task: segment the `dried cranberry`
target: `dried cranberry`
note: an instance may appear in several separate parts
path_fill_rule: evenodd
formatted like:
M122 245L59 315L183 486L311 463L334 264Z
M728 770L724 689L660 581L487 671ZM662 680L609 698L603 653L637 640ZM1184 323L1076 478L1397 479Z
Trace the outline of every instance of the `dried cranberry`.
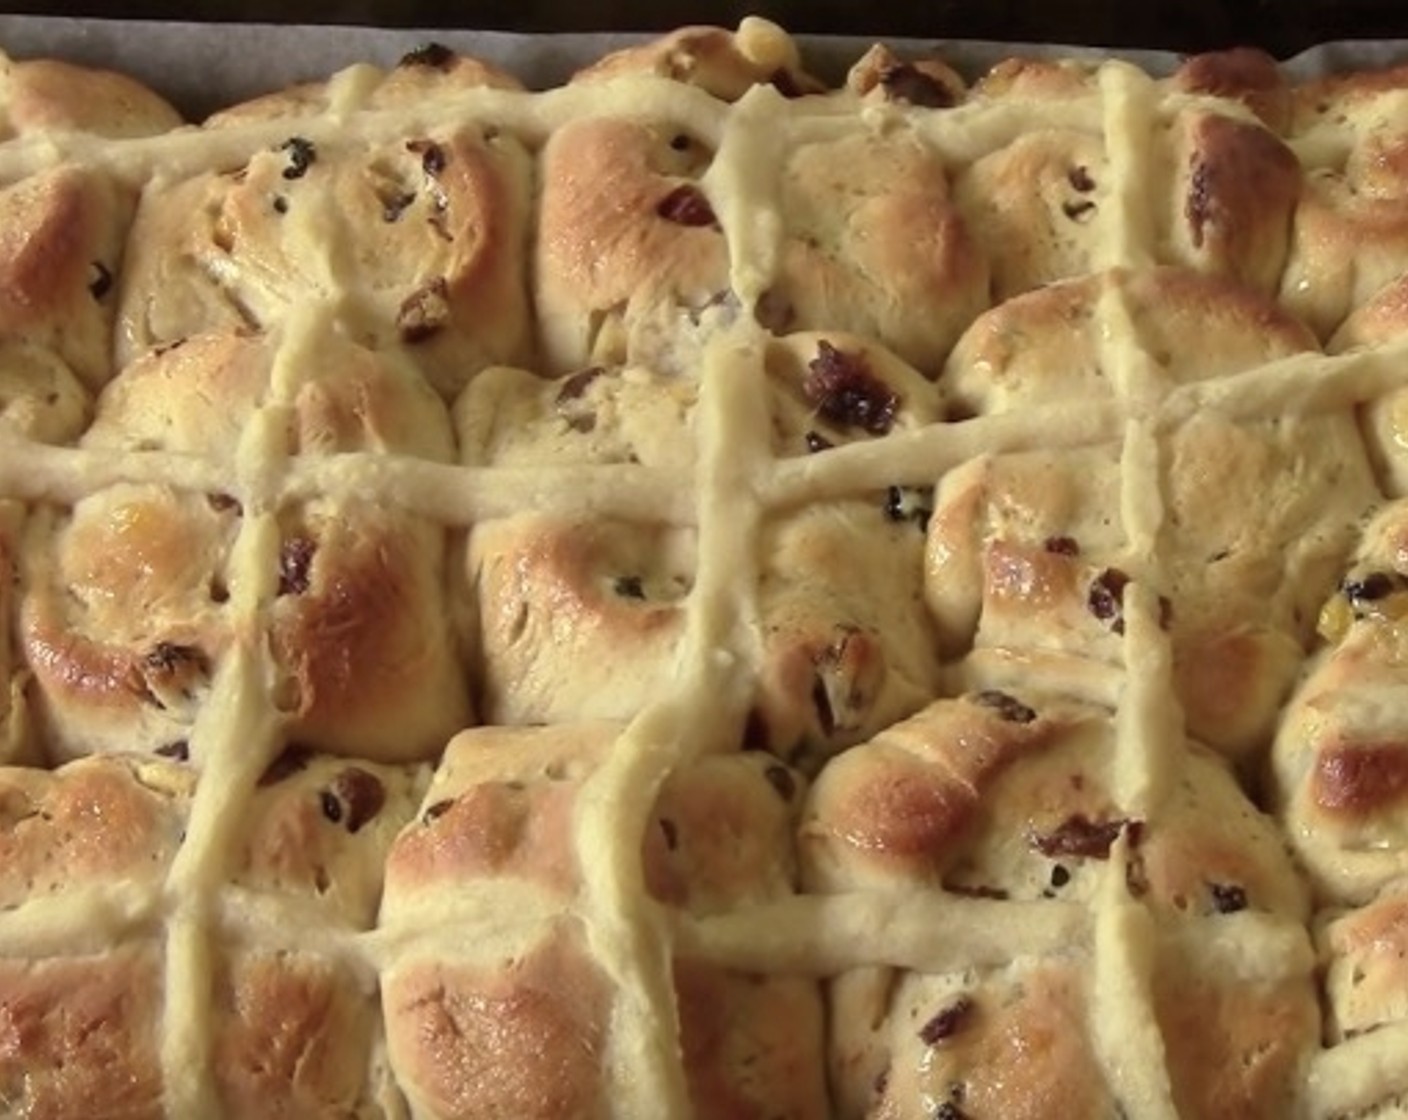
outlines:
M891 431L900 403L898 395L884 382L874 376L862 357L840 351L825 340L819 343L817 356L808 365L809 372L803 384L803 393L824 418L839 425L859 427L873 435L883 435Z
M999 690L984 690L974 694L973 699L977 704L994 709L1000 718L1008 722L1023 724L1033 722L1037 717L1035 711L1012 696Z
M961 1029L975 1007L974 1001L965 995L933 1016L919 1031L919 1038L927 1045L934 1046L951 1036Z
M1093 821L1079 813L1069 817L1050 833L1029 836L1030 845L1047 858L1072 857L1107 859L1111 847L1127 824L1135 823L1122 819Z
M302 594L308 590L311 563L317 548L316 542L309 537L297 536L284 541L281 547L278 595Z
M666 221L689 227L703 227L717 224L716 216L707 198L699 188L691 184L681 184L669 192L656 206L656 214Z
M1125 627L1123 615L1123 593L1130 579L1123 571L1108 567L1096 577L1089 589L1087 602L1090 612L1098 619L1109 624L1110 629L1117 634L1123 634Z

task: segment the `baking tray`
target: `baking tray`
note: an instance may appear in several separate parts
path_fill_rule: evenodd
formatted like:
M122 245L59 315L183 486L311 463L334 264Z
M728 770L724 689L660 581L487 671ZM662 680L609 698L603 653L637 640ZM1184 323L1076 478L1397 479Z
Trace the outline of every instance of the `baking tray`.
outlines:
M1398 0L1150 0L1135 6L1113 0L933 0L925 4L856 4L847 0L607 0L591 5L564 4L559 0L519 0L511 6L482 0L399 0L205 0L197 10L173 0L130 0L119 9L125 17L142 19L492 29L530 32L664 30L691 23L734 25L746 13L766 16L796 32L1054 42L1165 49L1192 52L1234 45L1259 46L1282 58L1330 40L1400 38L1408 33L1408 18ZM101 0L30 0L7 9L34 14L111 17L118 8Z
M208 23L8 15L0 16L0 48L17 57L51 56L124 71L157 89L192 119L199 119L216 108L301 81L321 80L334 71L358 61L392 65L401 55L432 40L503 66L536 89L561 84L582 64L618 47L654 37L649 33L598 32L543 34L439 28L389 28L251 23L212 25ZM1156 74L1169 72L1181 57L1173 51L1095 48L1059 44L966 39L797 34L808 68L830 81L839 81L847 68L878 38L905 55L937 54L970 76L1013 54L1096 58L1123 57ZM1388 66L1408 60L1407 38L1386 41L1342 40L1316 46L1285 61L1286 73L1299 79L1342 69Z

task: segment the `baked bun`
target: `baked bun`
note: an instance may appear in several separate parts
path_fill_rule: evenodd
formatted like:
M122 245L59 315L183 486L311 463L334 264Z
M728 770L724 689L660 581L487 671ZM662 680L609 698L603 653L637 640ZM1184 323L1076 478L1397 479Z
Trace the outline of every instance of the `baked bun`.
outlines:
M300 118L320 113L411 108L431 98L452 98L483 90L521 91L524 87L512 74L486 61L457 52L433 41L404 54L394 67L385 69L364 63L350 67L324 82L308 82L256 97L216 112L203 123L208 127L234 127Z
M348 335L370 348L405 350L439 391L453 396L480 367L522 361L529 355L526 265L530 162L520 141L493 128L450 124L376 140L336 137L310 139L291 129L285 138L235 164L188 178L151 181L142 197L130 241L133 251L123 277L117 353L120 362L216 328L269 330L310 299L335 307ZM457 88L454 70L441 82L384 96L390 104ZM310 105L255 106L250 115L293 120ZM219 129L234 122L217 118L206 128ZM397 90L395 74L381 89Z
M478 599L481 706L490 723L554 723L579 718L629 718L644 708L674 673L685 623L685 603L694 575L694 531L663 526L525 515L481 524L473 531L467 561L469 579Z
M154 136L182 125L182 116L158 94L132 78L114 71L76 65L59 59L17 59L0 54L0 140L53 133L83 132L116 139Z
M1232 99L1242 103L1273 131L1282 132L1289 126L1292 110L1291 86L1282 73L1274 57L1261 49L1249 47L1233 48L1196 54L1185 58L1172 76L1169 84L1178 92Z
M1408 68L1332 76L1294 89L1289 137L1303 150L1306 169L1304 195L1295 211L1290 253L1280 287L1282 302L1323 337L1329 337L1348 315L1408 268L1408 229L1401 220L1401 201L1408 183L1402 169L1405 138L1396 108L1408 80Z
M1401 838L1408 823L1404 800L1408 785L1400 775L1408 758L1399 747L1404 725L1391 699L1401 684L1402 596L1400 571L1408 542L1408 511L1400 500L1384 508L1366 528L1360 547L1319 614L1323 641L1283 719L1272 760L1290 839L1313 878L1330 896L1361 902L1398 875L1406 857Z
M601 115L574 121L552 135L543 154L543 194L537 253L537 302L551 368L567 369L592 363L631 361L683 373L696 350L691 337L745 312L776 333L827 328L869 335L932 377L961 330L987 304L989 270L950 197L949 174L941 159L916 136L902 130L887 134L853 133L834 139L810 135L800 124L775 175L712 172L718 142L680 122L647 123ZM727 236L767 239L767 270L743 275L728 256Z
M113 374L109 348L115 299L114 278L120 269L124 234L131 212L131 200L112 178L72 165L34 175L0 190L0 202L7 216L0 242L0 330L10 348L23 348L61 366L55 377L68 373L91 392L100 388Z
M1387 391L1363 401L1360 410L1360 420L1365 442L1381 488L1392 498L1408 496L1408 458L1403 450L1408 446L1408 391L1391 384ZM1408 335L1408 273L1387 284L1343 321L1326 346L1331 353L1351 353L1389 344Z

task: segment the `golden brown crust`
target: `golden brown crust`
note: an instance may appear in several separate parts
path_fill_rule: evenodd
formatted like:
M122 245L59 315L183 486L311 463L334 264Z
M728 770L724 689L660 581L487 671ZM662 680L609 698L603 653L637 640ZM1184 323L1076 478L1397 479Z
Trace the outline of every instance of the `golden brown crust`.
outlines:
M681 1045L690 1099L697 1115L759 1120L780 1116L817 1120L831 1115L822 1064L818 1059L822 1046L822 1010L815 983L802 978L741 975L690 962L677 962L674 973L681 1029Z
M376 110L410 107L433 98L450 98L470 90L485 89L520 91L524 88L516 78L498 66L432 43L406 54L394 68L384 71L365 65L349 69L328 82L308 82L249 100L214 113L204 123L204 127L228 127L319 114L335 108L342 110L355 107Z
M232 953L217 971L212 1001L214 1023L213 1065L216 1087L225 1114L239 1120L266 1118L270 1120L324 1120L375 1115L364 1100L364 1086L376 1021L357 980L326 961L309 954L281 953Z
M553 786L525 791L517 781L507 780L476 785L456 796L449 788L436 788L436 800L426 806L416 828L412 828L399 840L388 868L399 887L411 881L421 888L468 878L510 877L534 882L543 888L569 894L576 889L580 875L572 845L572 813L578 791L574 788Z
M1408 940L1408 899L1401 882L1394 882L1364 907L1345 911L1331 911L1320 926L1318 938L1326 968L1327 1013L1326 1034L1328 1043L1337 1044L1391 1023L1401 1022L1408 1017L1408 990L1403 973Z
M804 785L793 770L758 751L742 755L706 757L672 775L663 784L655 804L643 852L645 880L654 898L697 914L721 913L792 894L796 879L791 836Z
M266 341L238 331L206 334L145 355L125 368L103 393L93 422L85 433L84 443L91 447L131 450L162 450L209 455L217 460L232 461L236 456L243 425L264 400L269 388L270 347Z
M595 363L618 364L628 359L671 372L669 329L681 330L728 289L728 255L723 236L699 179L713 155L686 131L613 118L583 118L555 130L544 149L541 164L542 188L536 249L536 301L547 363L557 373Z
M1121 61L1011 60L970 89L944 63L873 48L828 92L777 27L749 19L735 32L692 27L611 56L541 96L495 68L435 46L248 101L183 130L139 86L62 66L0 63L0 607L0 1055L0 1115L55 1117L721 1116L912 1120L1130 1115L1369 1117L1408 1101L1401 1049L1408 863L1408 510L1383 499L1408 487L1408 393L1396 392L1408 301L1403 233L1405 69L1289 90L1268 56L1240 50L1192 58L1163 80Z
M1325 75L1297 85L1292 90L1293 123L1292 132L1306 132L1323 123L1343 124L1356 112L1380 99L1381 95L1408 88L1408 66L1355 69Z
M1291 138L1302 138L1308 146L1305 192L1296 212L1289 257L1279 290L1282 302L1311 325L1322 337L1330 337L1347 316L1405 270L1408 263L1408 227L1402 219L1402 199L1408 191L1408 150L1399 121L1396 96L1408 83L1408 67L1389 70L1359 72L1312 82L1295 90Z
M647 467L688 467L695 459L695 442L688 435L699 394L696 380L671 377L637 366L593 365L551 380L523 370L500 367L487 370L473 381L455 403L454 414L463 461L470 464L515 467L565 466L586 463L638 463Z
M899 981L892 1011L881 1026L869 1085L843 1061L845 1116L865 1115L903 1120L924 1115L930 1102L949 1107L960 1115L1018 1117L1028 1120L1074 1115L1099 1116L1110 1110L1115 1103L1084 1025L1090 1015L1089 981L1078 968L1056 962L1013 968L1010 976L985 977L975 988L953 990L952 985L912 976ZM837 1044L849 1048L861 1031L862 1001L868 993L848 976L836 982L833 994L843 1014L832 1030ZM940 1038L937 1024L952 1022Z
M990 782L1025 752L1042 750L1054 735L1054 725L1029 710L1014 709L1021 719L1007 719L1000 705L957 701L940 703L881 733L868 743L840 755L823 769L811 793L801 835L804 864L812 889L854 879L860 882L900 876L920 884L939 885L954 848L960 843Z
M245 825L234 846L228 870L231 882L254 890L297 897L323 910L331 922L362 930L373 926L382 891L384 862L391 843L415 813L424 782L420 768L387 766L314 754L295 744L276 757L259 779L249 801Z
M1147 483L1161 494L1165 523L1178 529L1160 542L1158 569L1141 573L1127 553L1122 488L1127 470L1119 444L1055 453L1031 452L971 461L942 478L928 535L926 595L947 649L1043 647L1114 661L1119 656L1124 583L1144 577L1164 599L1160 621L1173 635L1176 684L1194 735L1239 756L1265 743L1311 634L1311 621L1353 539L1358 520L1377 498L1367 461L1350 414L1232 424L1209 409L1158 439L1158 465ZM1101 300L1119 294L1165 392L1192 381L1225 377L1314 347L1306 328L1255 293L1229 280L1172 268L1063 282L1011 301L980 318L955 349L942 381L959 407L986 414L1092 396L1114 398L1137 389L1121 381L1101 341Z
M735 313L724 232L700 178L714 156L686 132L613 118L591 118L570 123L554 133L545 150L543 196L538 248L538 302L550 363L557 368L633 360L672 372L690 372L687 336ZM783 238L775 276L753 311L760 323L778 333L823 327L870 335L927 374L937 370L953 340L987 302L988 269L950 198L946 170L937 156L913 136L866 133L794 146L782 166L778 198Z
M591 1120L609 1115L601 1060L610 1005L608 981L572 934L563 927L526 955L503 961L497 967L473 966L418 959L392 968L382 988L392 1066L417 1115L431 1117L513 1116L529 1120L555 1120L566 1115Z
M34 960L0 958L0 1100L12 1114L32 1120L64 1120L77 1116L100 1116L108 1120L159 1120L164 1115L157 1040L161 1010L162 974L158 945L118 945L99 956Z
M1369 476L1349 417L1279 425L1268 430L1232 425L1211 415L1186 425L1161 445L1160 489L1169 519L1181 532L1164 549L1159 570L1144 575L1162 598L1159 621L1174 639L1175 685L1195 735L1235 755L1244 755L1265 741L1298 668L1318 605L1333 584L1335 568L1349 548L1358 516L1372 501ZM947 476L940 486L928 536L926 597L948 649L1016 649L1038 647L1114 662L1124 630L1124 586L1141 573L1128 561L1121 522L1119 450L1116 446L1057 454L1030 453L978 460ZM1302 476L1298 464L1316 463Z
M1162 821L1147 826L1118 809L1104 775L1114 743L1103 710L1060 698L987 691L939 702L829 763L815 782L801 832L801 853L809 887L827 891L898 884L1017 899L1088 897L1096 871L1120 834L1132 845L1139 898L1160 909L1206 915L1223 911L1220 898L1239 891L1240 904L1301 918L1306 904L1303 889L1283 857L1269 822L1247 803L1227 771L1210 757L1193 751L1180 760L1188 776L1163 808Z
M57 59L14 60L7 57L0 59L0 139L43 133L76 130L113 138L152 136L181 126L182 116L157 94L126 75L107 70L79 66Z
M1403 847L1408 830L1405 796L1408 791L1408 750L1404 749L1406 729L1392 698L1401 686L1402 668L1408 661L1408 633L1402 622L1405 603L1400 572L1408 528L1402 501L1387 505L1366 525L1358 551L1320 613L1320 633L1327 643L1311 663L1282 720L1272 758L1279 804L1290 839L1322 891L1330 898L1363 903L1391 879L1403 874Z
M1205 962L1187 958L1176 951L1164 951L1153 973L1153 1008L1164 1038L1174 1102L1181 1114L1231 1120L1242 1117L1272 1119L1284 1116L1296 1106L1295 1082L1318 1041L1319 1013L1311 986L1298 977L1267 983L1223 977L1208 970Z
M580 891L583 872L575 856L573 831L583 785L601 764L624 726L603 722L527 728L475 728L460 733L449 745L424 800L418 819L399 836L388 860L388 907L418 895L433 900L435 888L474 880L521 880L566 898ZM803 785L793 771L767 754L751 753L706 757L669 776L660 788L642 844L643 874L648 889L659 901L703 915L790 894L796 877L790 850L790 832Z
M804 787L796 773L761 753L707 757L669 776L655 804L643 854L646 883L654 898L697 915L728 912L788 896L796 889L790 839ZM823 1011L818 985L809 978L733 972L701 962L675 960L673 973L684 1067L690 1101L697 1114L763 1118L779 1115L819 1118L828 1114L821 1056Z
M1155 241L1148 248L1157 262L1232 277L1269 294L1275 291L1286 255L1290 222L1300 192L1301 168L1290 148L1259 125L1192 108L1174 114L1154 133L1151 158L1156 185L1140 197L1154 227ZM1050 127L1029 131L973 163L956 182L955 197L975 239L992 263L994 299L997 303L1052 282L1091 273L1102 266L1119 234L1112 229L1121 203L1109 193L1118 170L1110 163L1113 140L1079 129Z
M1397 197L1382 198L1323 172L1309 178L1296 216L1291 253L1280 295L1283 301L1326 337L1332 333L1353 308L1367 301L1382 285L1399 276L1408 257L1408 226L1402 219L1402 205Z
M1408 794L1408 754L1401 744L1393 742L1329 744L1318 751L1311 794L1318 808L1332 816L1344 815L1352 818L1398 809Z
M418 898L431 902L449 886L475 880L509 879L527 882L566 898L577 892L582 874L573 846L573 819L583 780L597 767L620 727L603 723L521 728L479 728L462 731L449 744L424 797L417 819L398 836L387 860L387 899L382 919L399 920L400 908Z
M1172 122L1167 154L1176 182L1164 217L1167 241L1161 259L1206 273L1231 277L1268 296L1276 292L1286 258L1292 220L1301 192L1301 167L1294 154L1272 131L1213 112L1190 111L1178 115Z
M45 510L34 513L26 530L19 615L21 648L33 678L33 699L49 754L60 760L99 750L154 750L189 738L195 717L229 643L224 570L235 527L232 512L212 510L204 495L182 495L163 487L120 487L83 500L66 521Z
M53 772L0 769L0 909L23 919L26 907L67 893L70 908L82 907L80 891L120 891L127 901L83 912L95 936L108 926L115 944L101 957L45 958L42 952L10 954L0 971L0 1102L20 1116L164 1117L158 1046L167 1018L181 1023L204 1002L200 990L175 990L163 980L162 943L123 945L118 930L165 891L178 847L186 843L197 773L187 764L128 755L83 759ZM230 943L213 950L209 1023L216 1069L213 1087L231 1116L374 1117L384 1113L369 1101L370 1048L377 1023L362 980L343 967L307 953ZM300 894L323 907L331 925L371 926L379 896L383 852L417 799L411 773L308 758L295 765L285 758L266 776L247 810L249 832L236 844L229 883L261 891Z
M993 301L996 305L1048 283L1088 273L1095 268L1104 203L1103 186L1109 175L1107 155L1099 137L1064 127L1026 132L1005 147L981 157L956 178L953 197L982 255L991 263Z
M531 515L477 524L470 537L467 569L478 600L478 676L484 690L480 702L487 723L530 723L633 716L659 695L669 677L684 628L684 599L693 583L693 531L604 520L593 523Z
M383 924L420 930L452 913L443 901L454 888L497 889L505 898L547 896L554 911L582 899L592 869L578 864L574 834L590 804L592 782L625 726L606 723L528 728L481 728L464 731L451 743L427 793L418 820L402 833L390 854ZM660 903L701 917L790 896L796 882L789 841L803 787L799 776L764 753L708 755L665 777L647 820L640 853L645 887ZM599 1067L574 1069L576 1048L597 1049L607 996L594 966L560 926L525 956L473 969L423 958L397 968L388 1010L397 1071L421 1080L432 1076L414 1065L426 1055L395 1050L410 1043L394 1036L419 1024L417 1049L435 1033L442 1016L454 1019L466 1050L499 1060L520 1058L494 1049L526 1045L530 1030L544 1031L565 1049L560 1072L550 1074L533 1059L512 1099L518 1108L537 1107L529 1092L570 1093L579 1110L599 1092ZM691 1101L704 1114L825 1116L826 1108L819 1053L822 1011L817 986L805 979L734 973L704 961L676 960L674 973L686 1079ZM553 987L533 979L533 969L552 958ZM461 1115L448 1104L438 1103L434 1115ZM490 1022L491 1013L508 1016L507 1026ZM569 1023L561 1013L569 1005L577 1016ZM467 947L478 959L493 950ZM506 909L501 920L512 927L515 917ZM437 996L412 996L433 986ZM524 1019L522 1041L513 1021Z
M83 759L54 772L20 768L0 768L0 910L14 908L30 900L79 887L101 885L115 881L156 887L164 878L184 832L193 776L177 764L133 757Z
M1210 923L1248 907L1303 922L1308 900L1270 822L1252 807L1222 764L1194 749L1180 759L1184 775L1161 806L1158 821L1141 820L1120 809L1106 778L1116 743L1110 716L1099 709L1059 698L990 691L934 704L919 715L829 763L810 795L801 831L801 853L809 887L818 891L939 892L1001 900L1094 902L1108 860L1127 859L1123 889L1156 912L1185 914ZM1089 984L1097 966L1074 944L1056 958L934 975L858 968L832 982L831 1056L843 1115L919 1116L924 1101L947 1101L967 1114L1051 1116L1098 1114L1109 1102ZM1314 1043L1316 1010L1311 986L1295 973L1270 983L1207 970L1206 961L1185 961L1186 947L1174 941L1154 948L1154 1005L1164 1030L1177 1101L1200 1115L1281 1114L1292 1075Z
M1369 692L1382 670L1357 674L1353 652L1326 660L1321 672L1312 676L1278 737L1276 762L1286 821L1293 845L1300 851L1327 895L1362 902L1370 891L1401 871L1400 843L1405 830L1405 795L1408 791L1408 755L1400 733L1391 728L1375 733L1372 715L1366 721L1363 701L1347 695L1343 706L1337 705L1325 690L1337 677L1362 695Z
M445 409L405 361L361 347L327 326L312 327L310 359L291 371L277 367L280 338L234 330L202 334L140 356L105 390L83 442L88 447L128 450L161 450L209 457L224 464L235 460L246 425L259 410L281 405L290 411L280 452L290 455L326 455L355 451L404 453L443 462L453 458L453 442Z
M280 588L271 610L269 639L278 674L274 701L287 718L290 735L324 749L360 758L397 761L434 757L452 733L470 721L470 707L456 640L445 614L445 534L441 529L409 516L372 510L356 504L331 503L306 509L285 531L280 554Z
M1234 47L1229 49L1196 54L1184 59L1172 76L1171 87L1177 91L1234 99L1242 102L1265 124L1274 131L1283 131L1289 123L1291 112L1291 91L1273 56L1258 48Z
M121 263L123 231L132 205L113 182L99 173L72 165L29 177L0 191L6 220L0 227L0 334L7 342L39 346L57 355L90 390L97 390L111 375L110 335L115 297L111 290Z

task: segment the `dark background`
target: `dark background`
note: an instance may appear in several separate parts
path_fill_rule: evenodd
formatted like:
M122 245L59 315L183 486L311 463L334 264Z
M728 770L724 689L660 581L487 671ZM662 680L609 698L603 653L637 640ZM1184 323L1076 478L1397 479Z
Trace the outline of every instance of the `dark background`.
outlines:
M1332 38L1408 38L1408 4L1401 0L1056 0L911 0L895 3L836 0L754 0L745 3L614 0L573 4L555 0L532 0L439 2L371 0L135 0L116 7L100 0L52 0L9 7L8 12L165 19L360 24L393 27L479 28L529 31L652 30L699 22L732 25L749 12L772 17L793 32L1050 42L1195 51L1234 45L1256 45L1283 57Z

